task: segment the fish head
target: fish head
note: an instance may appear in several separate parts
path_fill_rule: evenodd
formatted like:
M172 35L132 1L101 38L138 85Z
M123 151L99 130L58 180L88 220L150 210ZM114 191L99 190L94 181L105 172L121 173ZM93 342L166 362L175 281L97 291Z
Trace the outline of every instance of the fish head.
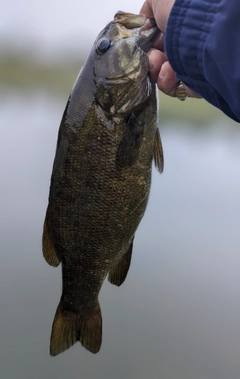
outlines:
M118 117L126 116L147 99L151 93L152 89L152 84L149 78L149 63L147 53L151 46L151 40L158 30L154 21L150 19L146 19L143 15L136 15L119 11L115 16L113 21L107 25L105 29L100 33L95 42L92 50L93 64L93 73L95 85L95 100L101 107L107 115Z

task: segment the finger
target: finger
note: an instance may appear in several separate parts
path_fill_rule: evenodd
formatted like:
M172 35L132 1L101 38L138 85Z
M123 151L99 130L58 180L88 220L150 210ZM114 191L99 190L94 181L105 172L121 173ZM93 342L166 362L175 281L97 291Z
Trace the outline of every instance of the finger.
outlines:
M149 72L150 78L152 82L157 83L158 75L160 70L162 66L167 60L167 58L165 54L158 50L154 49L150 49L149 53L148 51L149 63Z
M167 60L161 66L161 68L157 78L157 85L160 90L166 94L170 96L174 96L174 93L176 88L179 81L176 76L175 73Z
M149 1L147 0L146 0L142 6L139 13L143 15L148 18L154 18L154 17L153 13L152 8Z
M167 61L162 64L162 66L160 72L157 79L157 84L159 89L164 93L170 96L175 97L176 97L176 90L179 84L179 80L177 78L175 73L171 67L168 61ZM200 96L189 88L183 83L183 87L185 90L188 97L201 98L201 96Z

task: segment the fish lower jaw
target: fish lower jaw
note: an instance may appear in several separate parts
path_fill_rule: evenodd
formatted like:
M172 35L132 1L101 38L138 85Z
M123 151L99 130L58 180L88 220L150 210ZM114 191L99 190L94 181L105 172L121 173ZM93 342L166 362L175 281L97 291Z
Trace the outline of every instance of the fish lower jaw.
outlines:
M129 82L129 80L136 81L140 81L144 79L147 76L148 72L148 67L139 63L137 67L130 71L125 73L125 74L118 77L112 77L108 79L107 80L107 84L123 84L127 82Z

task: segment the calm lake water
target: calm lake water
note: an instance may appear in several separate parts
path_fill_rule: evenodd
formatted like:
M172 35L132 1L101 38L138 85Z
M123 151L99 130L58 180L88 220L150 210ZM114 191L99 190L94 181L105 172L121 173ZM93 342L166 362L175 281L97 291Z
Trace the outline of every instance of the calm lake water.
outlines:
M41 246L42 226L48 197L49 183L59 124L66 100L55 100L43 95L24 96L20 94L12 96L1 95L0 109L1 127L1 212L0 318L0 376L4 379L80 379L240 379L240 209L240 126L224 118L211 127L193 128L189 125L163 125L161 133L165 152L165 172L160 176L154 169L149 206L136 235L132 263L126 282L119 289L106 282L99 294L103 317L103 342L101 351L96 355L89 353L78 343L64 353L54 358L49 356L49 339L53 318L61 293L61 268L52 268L42 259Z

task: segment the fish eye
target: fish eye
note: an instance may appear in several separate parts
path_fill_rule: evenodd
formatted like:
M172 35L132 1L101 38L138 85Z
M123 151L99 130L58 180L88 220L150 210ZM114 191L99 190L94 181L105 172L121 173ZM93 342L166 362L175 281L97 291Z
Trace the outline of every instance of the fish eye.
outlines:
M101 38L97 43L96 48L96 52L101 55L105 53L110 47L111 45L111 41L109 39L105 38Z

